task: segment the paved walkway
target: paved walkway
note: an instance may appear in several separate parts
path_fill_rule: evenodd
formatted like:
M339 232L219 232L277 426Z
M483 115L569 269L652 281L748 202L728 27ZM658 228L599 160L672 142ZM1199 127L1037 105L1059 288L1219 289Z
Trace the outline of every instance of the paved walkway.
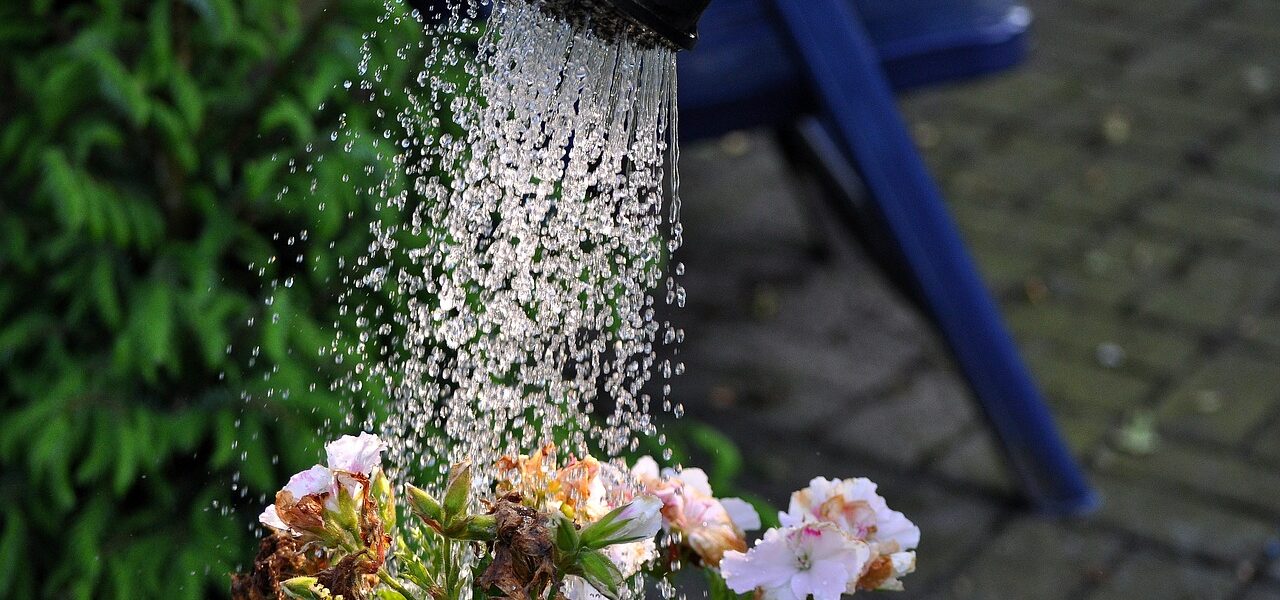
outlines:
M745 450L751 470L742 483L779 504L811 475L868 475L880 481L885 495L924 528L919 568L903 598L1101 599L1120 598L1280 598L1280 4L1263 0L1039 0L1035 59L1017 74L904 98L904 108L961 225L1068 437L1106 499L1102 510L1087 519L1059 521L1030 517L1017 505L991 442L936 336L858 250L836 240L809 184L791 174L766 133L746 133L687 148L682 166L687 234L688 373L677 386L694 416L723 426Z

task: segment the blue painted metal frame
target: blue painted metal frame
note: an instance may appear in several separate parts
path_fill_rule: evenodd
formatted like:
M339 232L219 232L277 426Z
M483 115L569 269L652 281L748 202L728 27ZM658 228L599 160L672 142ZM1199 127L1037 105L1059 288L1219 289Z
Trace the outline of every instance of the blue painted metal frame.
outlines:
M985 411L1027 496L1038 509L1055 514L1075 514L1093 509L1097 500L1059 434L1041 396L1020 357L946 209L945 204L896 109L890 86L883 73L881 59L854 7L846 0L771 0L804 66L829 127L812 121L809 126L824 128L829 139L850 155L870 193L872 205L906 267L906 275L916 287Z

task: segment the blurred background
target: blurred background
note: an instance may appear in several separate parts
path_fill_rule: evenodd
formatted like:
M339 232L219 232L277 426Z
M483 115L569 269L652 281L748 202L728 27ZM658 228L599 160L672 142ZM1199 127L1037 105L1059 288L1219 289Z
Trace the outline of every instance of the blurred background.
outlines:
M1280 598L1280 5L1264 0L1029 0L1035 17L1029 61L999 76L904 94L901 109L1066 436L1104 499L1095 515L1064 520L1031 515L1018 498L986 428L933 329L818 202L819 189L768 131L744 131L686 146L681 167L686 225L687 375L675 385L693 419L735 441L742 458L738 486L779 504L810 475L867 476L924 530L918 573L907 580L909 598ZM297 173L314 143L346 112L349 127L374 139L374 112L396 106L396 97L361 102L343 87L359 57L360 36L384 10L379 1L104 1L9 3L0 8L0 439L0 597L198 597L226 595L229 573L252 555L257 498L315 459L318 424L343 410L325 386L326 360L297 349L322 347L345 323L333 311L332 258L363 249L365 230L348 225L371 213L340 178L365 165L366 149L330 154L314 175ZM277 232L309 230L308 262L269 308L262 282L286 268L267 261L290 246ZM331 185L330 210L274 201L280 189L315 176ZM408 39L385 35L369 43L385 55ZM276 388L299 390L289 396L267 395L266 371ZM740 468L721 451L721 472Z

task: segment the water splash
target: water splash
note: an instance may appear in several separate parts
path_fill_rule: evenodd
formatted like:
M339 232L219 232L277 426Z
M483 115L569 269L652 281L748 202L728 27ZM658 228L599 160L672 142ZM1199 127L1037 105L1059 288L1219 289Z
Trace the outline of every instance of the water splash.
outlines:
M525 453L557 439L568 454L596 451L615 457L657 433L655 410L682 411L670 402L668 380L683 368L675 361L683 331L658 316L660 304L684 305L684 289L668 271L680 242L674 51L623 37L607 41L548 16L524 0L486 4L471 0L442 15L413 14L391 1L379 27L422 27L417 20L431 20L419 42L396 53L398 61L421 60L421 67L407 87L388 75L399 65L379 64L369 48L380 32L367 33L356 79L342 86L373 101L402 94L408 101L397 114L376 113L386 123L380 139L360 140L343 115L329 140L337 150L373 152L357 191L380 216L367 225L373 241L361 252L340 261L343 287L338 313L356 324L355 339L338 335L324 351L344 373L331 387L382 416L335 426L378 429L390 443L391 474L403 480L466 458L477 464L477 486L487 485L495 474L490 467L500 455ZM323 210L327 191L316 178L307 191Z

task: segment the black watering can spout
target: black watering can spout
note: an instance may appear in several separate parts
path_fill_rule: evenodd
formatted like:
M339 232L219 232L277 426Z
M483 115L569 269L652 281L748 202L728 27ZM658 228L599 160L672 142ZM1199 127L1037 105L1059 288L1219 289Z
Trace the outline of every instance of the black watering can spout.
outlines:
M692 49L697 41L697 22L711 0L597 0L603 3L612 5L618 12L626 16L637 24L650 30L675 46L684 49Z
M542 8L546 12L575 25L592 29L603 38L608 39L621 35L647 45L665 44L677 49L692 49L697 41L697 22L711 0L523 0ZM460 0L406 0L407 4L417 9L427 22L436 22L446 19L451 14L450 7L455 7ZM483 8L488 8L489 2L484 2ZM494 0L498 2L520 0Z

